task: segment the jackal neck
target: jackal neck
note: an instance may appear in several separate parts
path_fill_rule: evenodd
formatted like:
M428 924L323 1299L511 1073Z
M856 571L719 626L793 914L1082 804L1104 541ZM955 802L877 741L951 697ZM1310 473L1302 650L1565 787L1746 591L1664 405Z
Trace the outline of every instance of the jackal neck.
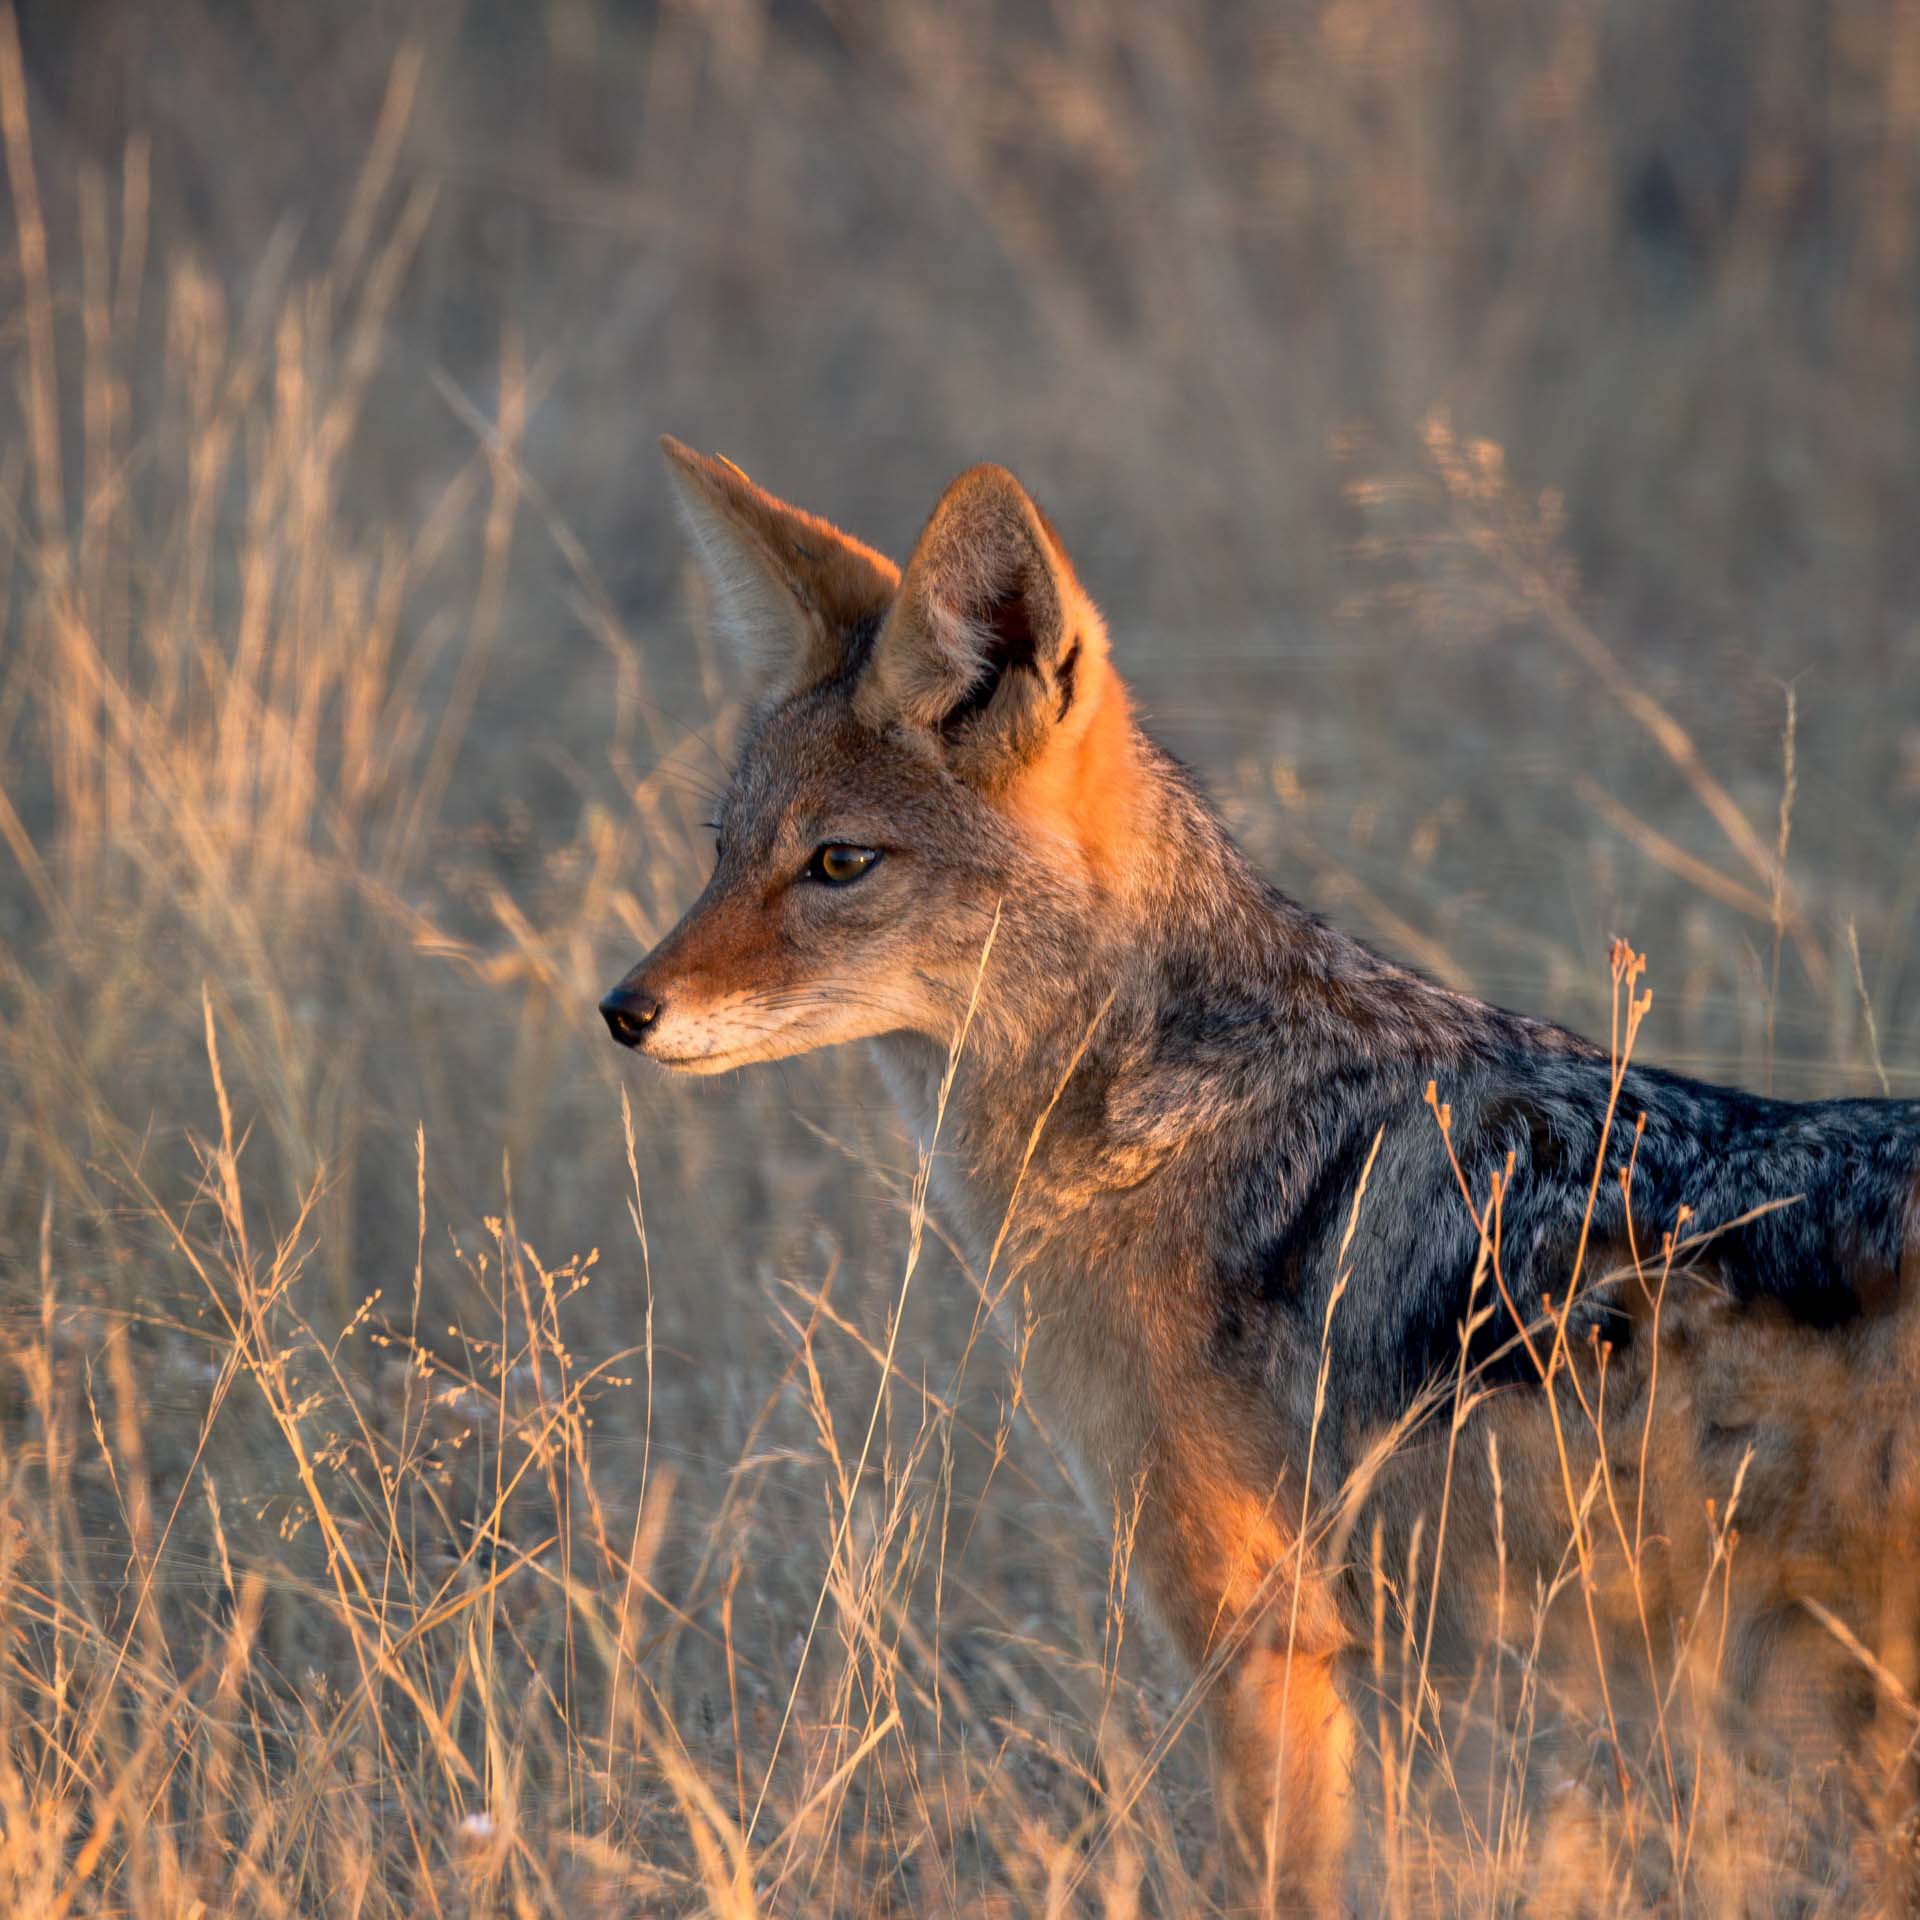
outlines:
M959 1167L987 1213L1005 1203L1025 1167L1062 1204L1133 1183L1238 1123L1278 1122L1319 1083L1412 1056L1442 1067L1477 1043L1554 1033L1433 984L1332 928L1260 877L1180 763L1130 727L1120 819L1105 829L1110 856L1073 874L1049 873L1025 895L1007 899L940 1126L942 1158ZM889 1080L922 1145L929 1139L946 1055L931 1041L896 1040L881 1047Z

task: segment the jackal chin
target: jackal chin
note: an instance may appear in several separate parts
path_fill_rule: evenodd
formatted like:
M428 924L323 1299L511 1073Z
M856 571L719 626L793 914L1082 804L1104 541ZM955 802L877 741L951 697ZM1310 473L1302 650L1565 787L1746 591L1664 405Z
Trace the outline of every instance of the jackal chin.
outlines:
M664 1036L644 1051L644 1057L671 1073L689 1076L714 1076L748 1066L795 1057L824 1044L805 1029L786 1029L748 1036Z
M791 1057L795 1052L809 1050L801 1047L788 1049L739 1049L687 1056L674 1056L652 1050L644 1056L653 1064L675 1075L689 1077L709 1077L731 1072L750 1065Z

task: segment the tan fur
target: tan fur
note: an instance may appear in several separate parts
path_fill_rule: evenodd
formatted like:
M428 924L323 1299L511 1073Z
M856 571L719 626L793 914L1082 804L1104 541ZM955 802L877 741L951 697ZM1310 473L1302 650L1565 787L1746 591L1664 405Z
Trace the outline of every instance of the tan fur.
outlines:
M1356 1738L1354 1721L1340 1690L1333 1651L1262 1643L1242 1657L1217 1715L1215 1748L1221 1771L1221 1817L1237 1855L1236 1878L1246 1910L1267 1913L1269 1896L1318 1915L1340 1911L1341 1869L1349 1824L1348 1795Z
M1077 738L1042 757L1009 793L1008 810L1061 841L1083 864L1090 880L1103 890L1125 891L1137 884L1144 843L1137 829L1142 800L1140 772L1132 745L1132 726L1128 704L1117 680L1110 680L1110 690Z
M1316 1557L1298 1552L1300 1489L1270 1458L1263 1466L1248 1439L1270 1425L1255 1409L1234 1406L1217 1381L1198 1378L1161 1402L1163 1421L1176 1403L1190 1411L1182 1444L1162 1456L1141 1538L1161 1619L1196 1671L1205 1668L1224 1646L1238 1647L1209 1702L1220 1811L1238 1903L1263 1912L1268 1895L1318 1914L1335 1911L1346 1844L1355 1729L1336 1677L1349 1638Z

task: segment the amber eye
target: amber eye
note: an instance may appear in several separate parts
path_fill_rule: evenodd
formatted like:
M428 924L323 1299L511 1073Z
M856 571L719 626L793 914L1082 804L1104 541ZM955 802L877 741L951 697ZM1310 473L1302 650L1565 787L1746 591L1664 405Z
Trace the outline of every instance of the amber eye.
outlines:
M805 869L808 877L832 886L844 886L860 880L881 858L879 850L829 842L817 848Z

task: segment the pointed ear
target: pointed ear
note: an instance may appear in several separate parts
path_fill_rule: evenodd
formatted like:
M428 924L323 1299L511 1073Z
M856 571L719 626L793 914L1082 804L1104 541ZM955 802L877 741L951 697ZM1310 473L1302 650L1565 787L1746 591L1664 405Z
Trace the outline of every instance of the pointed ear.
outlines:
M856 710L869 725L904 724L936 731L955 773L988 786L1006 779L1053 748L1082 738L1098 705L1113 690L1104 625L1077 581L1052 526L1012 475L998 466L979 466L962 475L945 493L918 541L855 697Z
M756 486L732 461L695 452L669 435L660 439L682 522L712 593L717 623L748 669L756 698L779 698L829 678L847 663L855 634L886 610L897 588L900 574L891 562L822 519L790 506Z

